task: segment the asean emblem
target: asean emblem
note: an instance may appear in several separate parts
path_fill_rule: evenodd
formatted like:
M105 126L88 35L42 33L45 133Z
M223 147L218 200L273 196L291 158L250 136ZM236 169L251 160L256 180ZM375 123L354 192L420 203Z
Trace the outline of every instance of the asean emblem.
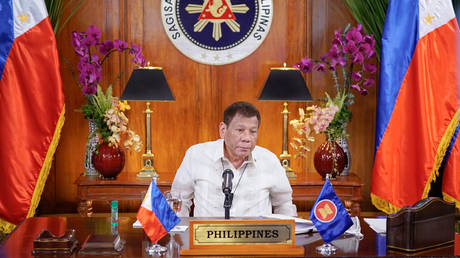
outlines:
M330 200L329 199L325 199L320 201L315 205L314 210L314 214L315 216L320 222L327 223L331 222L336 217L337 213L337 208L335 204Z
M256 50L264 40L268 33L271 25L273 14L273 7L272 0L162 0L161 5L161 12L164 29L169 38L178 50L188 57L200 63L215 65L220 65L232 63L240 60L246 57Z

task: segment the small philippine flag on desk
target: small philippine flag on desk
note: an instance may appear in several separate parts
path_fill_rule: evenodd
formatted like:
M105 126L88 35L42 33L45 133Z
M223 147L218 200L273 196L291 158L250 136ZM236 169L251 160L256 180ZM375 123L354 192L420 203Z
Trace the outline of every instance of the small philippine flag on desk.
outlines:
M153 178L152 181L137 214L137 218L141 223L146 234L151 239L152 243L156 243L159 240L165 235L180 222L179 218L171 208L161 192L155 182Z
M310 214L310 218L311 220L323 239L325 243L330 243L345 232L353 223L344 206L334 191L329 179L327 178Z

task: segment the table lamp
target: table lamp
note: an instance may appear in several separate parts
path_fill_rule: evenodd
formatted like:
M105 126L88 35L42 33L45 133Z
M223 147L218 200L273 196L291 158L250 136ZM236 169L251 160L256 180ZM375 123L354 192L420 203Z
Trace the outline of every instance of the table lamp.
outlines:
M281 113L283 118L283 139L282 152L280 156L282 166L285 168L287 176L295 179L296 175L290 167L290 158L291 156L288 151L288 114L289 114L287 101L308 101L312 100L311 95L301 74L299 69L286 67L286 63L284 63L284 67L271 68L263 89L258 99L259 100L284 101L284 108Z
M150 115L153 112L150 109L150 101L173 101L175 100L173 96L161 67L152 67L148 65L146 67L138 68L133 71L121 96L121 100L147 101L146 106L146 110L143 112L146 114L145 127L145 136L146 140L145 145L145 152L142 156L143 160L143 166L141 170L137 175L137 177L151 177L158 178L159 174L154 170L154 161L153 159L154 155L151 151L151 145L150 124L151 126Z

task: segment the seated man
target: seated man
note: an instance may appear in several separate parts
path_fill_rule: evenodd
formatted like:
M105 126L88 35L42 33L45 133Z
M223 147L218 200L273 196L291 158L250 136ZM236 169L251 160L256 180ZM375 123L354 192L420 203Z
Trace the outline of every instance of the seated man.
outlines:
M194 202L194 217L223 217L225 213L223 206L225 196L222 190L222 177L224 169L231 169L234 173L232 194L234 193L233 202L230 212L230 216L260 216L275 213L296 216L296 207L292 202L292 190L284 170L275 154L264 148L256 146L259 125L261 120L259 112L252 104L244 102L236 102L227 107L224 112L223 121L219 125L219 131L221 139L192 146L187 151L173 181L171 191L178 193L182 200L182 207L179 216L188 216L193 198Z

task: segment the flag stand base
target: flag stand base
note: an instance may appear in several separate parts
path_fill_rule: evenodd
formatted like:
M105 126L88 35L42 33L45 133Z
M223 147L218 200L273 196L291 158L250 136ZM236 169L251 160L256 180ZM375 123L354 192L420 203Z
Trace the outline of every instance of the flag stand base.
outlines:
M316 247L316 251L321 254L325 256L329 256L336 253L337 248L331 244L329 243L324 243L323 245Z

